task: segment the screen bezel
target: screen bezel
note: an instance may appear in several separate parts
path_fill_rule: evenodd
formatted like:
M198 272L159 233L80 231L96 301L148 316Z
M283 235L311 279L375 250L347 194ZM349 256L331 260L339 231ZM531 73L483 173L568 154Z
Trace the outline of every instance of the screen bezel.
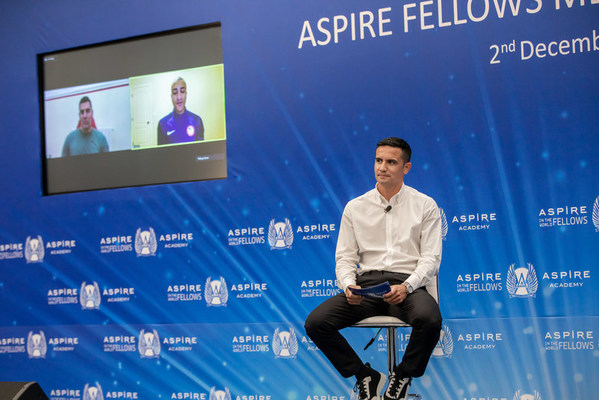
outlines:
M205 24L157 32L37 54L38 69L42 172L42 195L47 195L162 184L219 179L227 179L226 156L226 136L224 108L224 75L221 30L221 22ZM92 83L88 74L95 74L93 81L98 82L172 72L189 68L216 66L223 68L222 85L222 140L202 141L166 146L124 150L131 159L120 171L126 173L115 174L114 180L106 179L100 168L119 160L119 151L70 157L68 161L61 157L48 159L46 144L47 136L45 104L45 92L49 90ZM66 81L47 77L52 71L44 64L47 58L57 56L75 59L74 65L81 64L68 71ZM69 171L79 175L77 179L88 178L92 183L57 186L55 182L57 171ZM107 71L97 67L90 73L85 69L95 67L94 60L100 60L116 51L119 55L120 65ZM160 62L155 62L152 52L128 51L132 48L153 49L161 46L172 52L177 57L162 57ZM176 39L187 46L191 38L197 38L197 34L206 40L193 41L193 51L177 51L165 45L170 40ZM179 160L178 154L189 159L187 168L168 167L168 163ZM161 163L173 170L177 169L173 177L154 166ZM88 56L80 63L76 57L82 58ZM59 164L65 164L56 169L57 159ZM78 77L76 71L84 71ZM196 168L195 162L202 166ZM149 162L156 159L159 163Z

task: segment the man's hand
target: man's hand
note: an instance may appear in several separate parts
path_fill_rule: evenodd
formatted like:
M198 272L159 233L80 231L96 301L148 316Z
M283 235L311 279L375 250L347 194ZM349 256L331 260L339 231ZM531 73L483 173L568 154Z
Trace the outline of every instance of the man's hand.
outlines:
M394 305L400 304L407 296L407 290L406 285L400 284L398 285L392 285L390 292L383 295L383 299L388 303Z
M351 292L349 288L351 287L356 288L360 288L360 286L355 285L351 285L346 289L345 293L347 300L350 305L358 305L362 302L363 296L356 295Z

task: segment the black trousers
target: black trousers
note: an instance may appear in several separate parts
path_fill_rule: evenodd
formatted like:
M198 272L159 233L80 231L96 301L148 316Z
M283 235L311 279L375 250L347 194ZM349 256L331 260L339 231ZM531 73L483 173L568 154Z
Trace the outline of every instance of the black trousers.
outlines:
M339 331L365 318L377 315L389 315L397 317L411 325L412 330L408 344L401 362L396 368L395 372L402 376L418 377L423 375L431 355L439 339L442 322L440 311L437 303L425 288L419 288L410 293L403 302L397 305L391 305L380 299L364 298L360 305L350 305L343 292L326 300L311 312L305 321L305 329L308 336L329 360L342 376L347 378L356 374L363 364L359 357ZM366 287L389 281L391 285L402 283L410 275L381 271L371 271L357 277L357 284Z

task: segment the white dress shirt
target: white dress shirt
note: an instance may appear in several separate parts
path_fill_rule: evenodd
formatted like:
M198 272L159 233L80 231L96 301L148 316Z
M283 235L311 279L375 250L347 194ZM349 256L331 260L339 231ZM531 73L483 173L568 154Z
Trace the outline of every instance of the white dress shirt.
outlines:
M436 203L432 198L419 192L413 188L403 184L399 192L388 201L375 188L347 203L342 216L336 250L336 274L339 287L344 291L350 285L356 285L356 273L362 274L368 271L379 270L409 274L410 276L406 281L414 289L424 286L437 274L441 260L442 246L441 221L440 212ZM385 212L389 205L391 210Z

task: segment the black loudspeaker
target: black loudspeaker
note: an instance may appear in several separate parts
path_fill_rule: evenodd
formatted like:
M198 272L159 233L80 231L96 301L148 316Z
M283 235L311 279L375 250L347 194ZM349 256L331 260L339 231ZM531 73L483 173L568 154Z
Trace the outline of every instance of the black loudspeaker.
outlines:
M0 382L0 400L48 400L48 398L45 394L40 386L37 382Z

